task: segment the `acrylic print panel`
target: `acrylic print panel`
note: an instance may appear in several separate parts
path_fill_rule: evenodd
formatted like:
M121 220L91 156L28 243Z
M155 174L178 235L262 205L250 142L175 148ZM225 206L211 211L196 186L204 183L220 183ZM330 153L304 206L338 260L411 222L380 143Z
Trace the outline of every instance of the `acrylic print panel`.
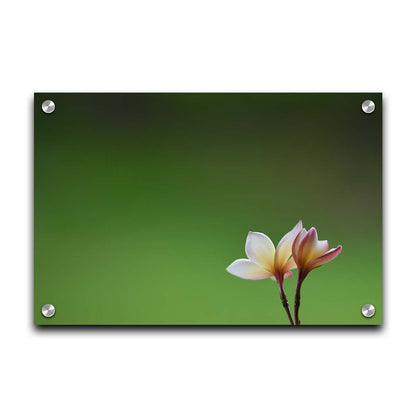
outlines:
M319 94L237 93L181 93L93 94L37 93L35 97L34 194L34 321L40 325L290 325L290 319L302 325L378 325L382 323L382 95L378 93ZM56 107L52 113L44 113L41 103L51 99ZM376 109L371 113L364 113L362 103L366 100L373 100ZM371 318L363 316L362 307L367 304L374 305L375 313ZM43 312L50 317L42 315L42 306L50 304L54 306Z

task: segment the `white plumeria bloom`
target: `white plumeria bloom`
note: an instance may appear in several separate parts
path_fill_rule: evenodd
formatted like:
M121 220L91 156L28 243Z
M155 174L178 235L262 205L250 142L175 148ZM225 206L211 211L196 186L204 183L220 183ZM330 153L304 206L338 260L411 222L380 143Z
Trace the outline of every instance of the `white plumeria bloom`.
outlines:
M292 257L292 248L293 242L298 234L302 229L302 221L299 221L294 228L281 239L276 248L270 238L265 234L258 232L249 232L246 241L245 249L248 259L239 259L233 262L226 270L230 273L241 278L251 280L259 280L267 278L277 279L281 281L292 276L291 269L296 268L296 264Z

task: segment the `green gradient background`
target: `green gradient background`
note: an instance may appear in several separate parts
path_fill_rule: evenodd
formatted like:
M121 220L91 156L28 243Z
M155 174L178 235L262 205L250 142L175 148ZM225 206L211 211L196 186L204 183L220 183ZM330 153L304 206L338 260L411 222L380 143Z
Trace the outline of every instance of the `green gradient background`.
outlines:
M89 94L37 93L35 99L34 273L34 321L41 325L84 324L277 324L288 325L287 318L279 298L277 284L271 280L247 281L228 274L224 269L235 259L245 257L244 246L248 230L265 232L276 243L301 218L307 228L315 225L321 239L328 239L332 248L341 243L344 247L340 256L332 262L310 273L302 288L301 320L303 325L377 325L382 323L382 95L377 93L335 94L214 93L210 94ZM373 303L378 311L370 320L361 316L361 305ZM56 102L56 112L48 115L41 112L41 102L50 98ZM292 308L297 273L284 283ZM376 102L376 112L364 115L360 104L365 98ZM40 312L44 303L55 304L56 315L48 320Z

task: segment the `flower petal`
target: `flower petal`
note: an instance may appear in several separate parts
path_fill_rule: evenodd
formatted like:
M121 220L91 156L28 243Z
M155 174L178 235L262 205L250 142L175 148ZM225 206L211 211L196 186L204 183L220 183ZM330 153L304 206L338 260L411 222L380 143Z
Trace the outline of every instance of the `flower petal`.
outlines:
M284 278L291 278L293 275L292 271L289 270L289 271L284 274Z
M276 248L275 257L275 266L276 270L282 270L288 259L292 253L292 248L293 242L296 237L302 228L302 221L300 220L291 231L284 235L278 244Z
M270 271L272 275L274 272L274 260L275 248L273 243L268 236L262 233L258 232L251 232L251 230L248 234L245 247L246 253L249 259L263 268Z
M306 274L308 273L312 270L320 266L329 262L335 258L340 254L342 250L342 246L340 245L336 248L334 248L328 251L322 255L313 259L307 263L304 269Z
M292 253L294 261L299 265L299 260L298 262L299 254L299 249L301 241L302 241L306 234L306 230L304 227L297 235L293 242L292 247Z
M258 280L267 278L272 276L272 273L264 269L255 263L247 259L238 259L225 269L229 272L229 273L241 278L251 280Z
M286 272L292 269L298 268L295 262L293 257L291 257L286 263L284 266L283 270Z
M299 249L299 256L303 265L305 265L311 260L322 255L329 250L329 245L328 241L319 241L316 229L313 226L307 233L304 238L300 244Z

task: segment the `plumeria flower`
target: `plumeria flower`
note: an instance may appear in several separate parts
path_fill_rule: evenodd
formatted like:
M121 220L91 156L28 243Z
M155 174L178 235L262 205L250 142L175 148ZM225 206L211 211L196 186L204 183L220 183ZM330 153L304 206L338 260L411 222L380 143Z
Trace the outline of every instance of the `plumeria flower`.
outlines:
M258 232L249 232L246 241L245 249L248 259L240 259L236 260L226 269L229 273L241 278L251 280L259 280L269 278L276 280L281 280L292 277L292 269L296 268L296 264L292 256L292 246L296 237L302 229L302 223L300 220L293 229L282 238L276 248L270 238L265 234Z
M342 246L339 244L337 248L329 249L329 244L327 240L323 241L319 241L316 229L313 226L308 232L304 228L300 230L293 242L292 247L292 252L293 258L298 268L298 278L295 295L295 321L296 325L300 325L299 315L300 299L300 293L302 284L309 272L329 262L338 256L342 250Z
M292 277L292 269L296 268L296 264L292 256L292 246L295 239L302 228L302 223L300 220L294 228L281 239L276 248L271 240L267 235L257 232L249 232L246 241L245 249L248 259L239 259L233 262L226 270L230 273L241 278L251 280L259 280L269 278L277 281L279 287L280 297L289 319L290 323L294 325L286 295L284 291L283 284L284 279Z
M310 271L329 262L338 256L342 250L342 246L339 244L337 248L329 249L329 244L327 240L319 241L316 229L313 227L307 232L304 228L300 230L293 242L292 249L293 259L297 266L303 280Z

